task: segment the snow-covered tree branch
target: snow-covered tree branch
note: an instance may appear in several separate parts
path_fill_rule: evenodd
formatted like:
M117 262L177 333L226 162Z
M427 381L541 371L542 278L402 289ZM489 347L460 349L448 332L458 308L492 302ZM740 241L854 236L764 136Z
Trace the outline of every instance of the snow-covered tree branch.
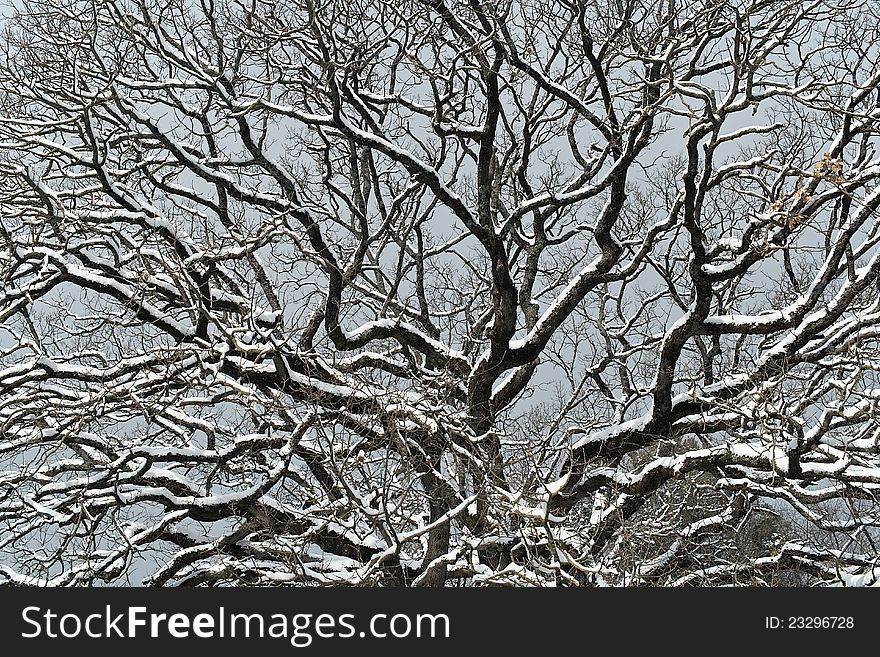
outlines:
M618 585L872 583L878 568L880 454L880 37L877 1L560 0L20 0L0 23L0 581L48 585L133 584Z

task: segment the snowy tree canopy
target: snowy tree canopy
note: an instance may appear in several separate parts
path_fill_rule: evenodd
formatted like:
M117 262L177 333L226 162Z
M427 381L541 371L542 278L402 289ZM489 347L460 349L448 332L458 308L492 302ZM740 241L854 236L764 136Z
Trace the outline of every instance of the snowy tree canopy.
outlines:
M611 585L873 583L880 521L880 156L876 151L880 121L880 3L786 0L460 0L6 0L0 39L0 582L54 585L122 584Z

